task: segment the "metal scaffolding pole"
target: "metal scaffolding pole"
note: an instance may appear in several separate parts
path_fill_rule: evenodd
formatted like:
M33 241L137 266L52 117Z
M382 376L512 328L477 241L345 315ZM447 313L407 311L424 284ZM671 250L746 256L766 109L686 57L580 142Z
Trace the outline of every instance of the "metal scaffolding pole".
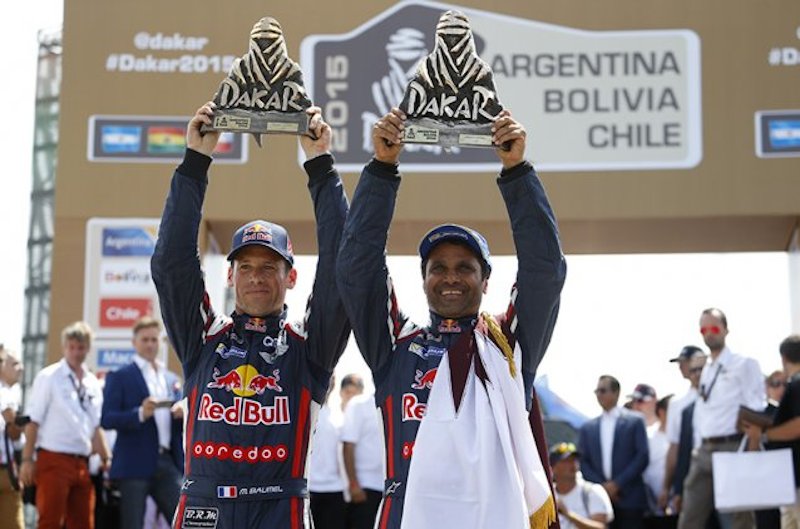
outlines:
M30 220L27 248L27 272L25 292L25 307L23 339L23 356L25 367L23 385L27 393L35 376L46 362L50 304L50 297L54 224L54 206L57 144L58 139L59 98L61 78L61 30L39 33L39 51L36 92Z

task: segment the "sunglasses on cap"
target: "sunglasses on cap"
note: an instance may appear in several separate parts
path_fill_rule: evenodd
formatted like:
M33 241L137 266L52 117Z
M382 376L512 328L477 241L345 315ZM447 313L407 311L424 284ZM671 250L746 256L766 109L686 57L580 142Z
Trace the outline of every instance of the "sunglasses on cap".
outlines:
M720 334L722 329L720 328L722 327L715 325L711 325L713 326L704 326L700 328L700 331L702 335L709 334Z
M575 444L571 442L562 442L552 448L552 453L561 455L569 453L573 453L577 452L577 448Z

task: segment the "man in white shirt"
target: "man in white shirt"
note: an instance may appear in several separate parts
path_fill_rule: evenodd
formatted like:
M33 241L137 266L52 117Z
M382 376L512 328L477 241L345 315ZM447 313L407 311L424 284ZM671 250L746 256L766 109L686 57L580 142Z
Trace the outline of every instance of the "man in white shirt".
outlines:
M713 482L711 456L715 451L737 451L742 437L736 426L739 409L741 405L760 410L764 409L766 398L762 374L757 360L733 353L725 344L728 328L726 315L719 309L710 307L702 312L700 320L700 331L710 351L710 362L705 365L701 374L699 388L699 397L696 401L694 413L694 427L701 440L699 448L693 452L689 472L684 483L682 506L678 525L679 529L691 529L702 527L713 508ZM720 522L723 528L750 529L754 527L752 512L738 512L733 514L720 514Z
M679 448L681 436L681 425L683 412L686 408L694 403L698 395L699 380L705 360L705 354L698 346L688 345L683 347L677 356L668 361L677 363L682 376L690 382L690 387L684 395L670 400L667 411L666 435L669 446L666 456L664 474L664 480L658 500L659 508L663 510L679 511L680 507L674 500L678 490L682 491L682 483L685 475L676 476L676 468L679 456Z
M180 385L177 375L168 371L158 358L161 342L161 325L157 319L147 316L134 323L132 343L136 352L132 363L108 374L106 379L101 423L104 428L118 432L114 447L114 458L109 477L117 482L121 494L120 515L122 529L141 529L144 519L147 496L151 496L166 519L172 520L178 502L183 473L182 416Z
M65 526L94 529L95 490L89 474L88 457L93 453L98 453L103 461L103 467L107 467L110 457L103 433L99 427L102 395L98 379L83 365L91 346L92 330L86 322L74 322L62 331L63 360L42 369L34 380L27 411L31 421L25 428L26 441L23 451L20 479L26 486L37 485L36 504L39 515L38 529L60 529Z
M351 497L348 516L352 529L372 529L383 494L385 476L384 467L384 452L383 433L373 395L359 395L352 398L345 409L345 418L342 433L344 465L349 483L349 490Z
M585 481L580 473L579 454L574 444L562 442L551 447L549 456L555 488L560 525L561 529L605 529L608 523L614 519L614 513L609 497L602 485Z
M335 375L331 377L324 405L320 409L312 441L312 446L309 461L308 483L310 495L310 507L315 529L345 529L346 511L346 504L344 496L344 481L342 473L340 434L343 420L341 409L330 408L330 396L335 385Z
M15 446L21 438L22 429L14 423L21 403L21 394L19 382L23 369L17 353L0 345L0 515L6 528L11 529L22 529L24 525L22 501L16 480L16 464L14 458Z

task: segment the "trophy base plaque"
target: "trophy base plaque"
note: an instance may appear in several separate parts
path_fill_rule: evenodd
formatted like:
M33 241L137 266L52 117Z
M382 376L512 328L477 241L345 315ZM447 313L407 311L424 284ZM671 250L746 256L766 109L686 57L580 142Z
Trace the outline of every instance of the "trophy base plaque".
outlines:
M203 125L201 131L217 130L215 131L261 134L293 134L302 135L308 133L309 116L303 112L290 113L274 111L256 111L237 109L218 109L214 111L212 125Z
M443 122L427 118L409 118L405 123L403 143L416 144L437 145L447 149L454 147L485 148L497 148L492 142L491 124L478 124L468 121Z

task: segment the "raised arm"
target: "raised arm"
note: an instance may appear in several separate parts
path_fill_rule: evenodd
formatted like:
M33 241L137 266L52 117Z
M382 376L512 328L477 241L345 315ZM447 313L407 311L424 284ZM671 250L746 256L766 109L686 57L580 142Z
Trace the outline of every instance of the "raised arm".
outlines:
M211 123L214 103L207 103L198 110L187 127L187 147L184 159L174 174L159 228L159 234L151 264L152 275L159 297L163 320L171 342L184 367L184 373L187 377L193 370L205 335L215 319L206 292L199 258L198 235L204 197L208 181L207 174L211 161L211 156L219 137L219 132L201 132L202 125Z
M313 107L307 110L311 116L309 136L301 136L300 141L307 158L304 167L309 177L308 185L314 206L318 247L318 260L313 290L308 302L305 325L309 360L322 371L319 378L326 384L335 365L345 348L349 334L350 328L341 300L335 278L335 263L348 210L347 200L340 177L334 166L334 158L330 153L331 129L322 119L318 108Z
M526 132L523 126L514 120L508 111L503 111L495 122L493 140L496 145L506 145L509 150L497 149L503 167L498 184L509 215L518 264L517 280L505 318L504 324L521 348L526 394L530 399L530 392L537 369L548 347L559 309L560 294L566 275L566 264L561 248L556 220L543 186L531 163L524 159Z
M363 171L353 197L350 213L347 219L336 268L337 279L345 309L350 320L359 347L378 385L383 377L396 341L413 331L409 320L399 311L386 264L385 251L389 228L393 216L400 177L397 163L402 146L400 142L404 116L399 110L394 109L373 126L372 136L375 154Z

